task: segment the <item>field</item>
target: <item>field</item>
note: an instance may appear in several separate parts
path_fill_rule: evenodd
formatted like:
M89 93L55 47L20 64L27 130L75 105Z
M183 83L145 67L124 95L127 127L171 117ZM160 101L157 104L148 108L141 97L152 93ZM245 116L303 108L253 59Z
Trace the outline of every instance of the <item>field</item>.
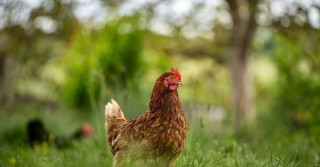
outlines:
M113 156L109 149L104 128L104 105L112 98L118 102L128 120L138 116L149 109L150 95L161 98L150 104L168 108L159 102L170 99L163 95L166 91L156 91L152 94L153 88L174 91L178 89L179 99L184 109L188 127L187 140L182 154L176 161L176 167L320 167L320 4L320 0L166 0L39 0L0 0L0 167L70 167L111 167L113 163ZM37 139L46 138L46 141L31 148L27 131L30 121L37 119L49 133L42 130ZM79 134L81 138L87 134L83 127L89 128L91 136L76 140L72 140ZM174 74L165 78L159 77L166 72ZM90 123L95 131L92 135L90 126L84 122ZM162 140L163 133L158 139Z
M81 113L71 112L66 109L44 109L41 107L33 105L29 105L22 108L14 108L12 112L1 112L0 123L1 121L0 138L1 143L0 150L0 162L1 166L42 166L46 167L53 166L112 166L112 155L110 151L105 137L103 109L89 113ZM176 166L181 167L202 167L221 166L230 167L234 166L255 167L261 166L272 167L277 166L281 167L316 166L320 166L320 147L318 142L314 138L310 138L302 132L289 133L277 126L276 122L267 124L269 120L268 116L263 117L259 116L256 127L249 130L243 130L238 133L234 133L230 121L224 121L219 129L212 125L209 121L204 121L201 126L197 119L187 120L193 124L189 128L186 145L183 153L176 162ZM52 143L45 143L32 148L27 144L26 127L27 121L33 118L41 118L44 122L46 128L52 133L56 135L64 135L72 132L84 121L90 122L94 128L94 135L89 138L73 142L67 147L60 149L55 148ZM273 125L273 127L267 127L263 125Z

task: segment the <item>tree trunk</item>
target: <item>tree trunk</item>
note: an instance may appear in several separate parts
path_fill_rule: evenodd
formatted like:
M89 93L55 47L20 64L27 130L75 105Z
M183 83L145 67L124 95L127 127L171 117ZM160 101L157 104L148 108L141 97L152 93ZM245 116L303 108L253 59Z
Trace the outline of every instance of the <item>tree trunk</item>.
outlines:
M251 72L249 68L250 55L250 51L252 39L256 28L255 16L257 9L258 0L227 0L233 24L230 35L230 48L229 61L233 84L234 98L234 105L236 126L240 128L240 125L246 124L254 121L255 115L255 111L253 103L252 92L252 87ZM249 11L249 15L241 14L239 10L243 7Z
M249 53L245 53L247 54L246 59L241 59L239 56L239 48L235 47L234 46L231 50L230 57L230 66L232 79L233 83L234 101L235 119L237 128L241 126L240 125L254 121L255 115L255 111L253 103L252 92L252 87L251 72L249 68Z
M15 62L10 58L5 55L5 53L0 53L0 105L4 105L5 108L11 107L14 101L14 87L15 77L17 73L17 66Z
M5 99L4 92L5 89L4 88L5 72L5 57L4 53L0 52L0 106L3 102L4 104Z

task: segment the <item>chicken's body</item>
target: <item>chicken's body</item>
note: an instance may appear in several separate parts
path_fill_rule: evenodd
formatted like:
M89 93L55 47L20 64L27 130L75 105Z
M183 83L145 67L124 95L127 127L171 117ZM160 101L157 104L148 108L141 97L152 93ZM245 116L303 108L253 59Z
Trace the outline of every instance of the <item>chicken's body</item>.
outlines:
M120 108L116 102L112 100L112 103L108 103L106 106L106 125L108 141L112 152L114 155L114 167L123 166L160 166L169 167L173 166L176 159L182 152L186 138L186 124L182 106L178 98L177 87L170 85L163 85L163 80L174 73L165 73L157 79L151 97L150 106L150 110L138 117L130 121L126 120Z

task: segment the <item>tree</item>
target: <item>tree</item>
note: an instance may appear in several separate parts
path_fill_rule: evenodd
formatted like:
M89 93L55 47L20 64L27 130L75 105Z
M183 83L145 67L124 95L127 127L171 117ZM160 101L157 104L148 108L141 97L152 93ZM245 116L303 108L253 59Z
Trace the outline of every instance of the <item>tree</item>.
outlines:
M320 97L320 48L318 47L320 38L320 19L316 17L310 17L311 12L312 13L320 15L320 4L315 2L308 7L306 7L301 3L295 3L290 6L283 15L273 19L272 27L275 31L271 40L268 50L270 51L279 76L277 83L278 90L276 92L274 107L273 111L286 126L290 132L300 130L313 136L319 136L320 132L319 128L317 126L320 120L320 113L319 111L320 105L319 101Z
M236 124L238 126L243 123L249 121L253 120L255 115L255 111L252 98L252 91L251 93L252 85L251 76L249 67L250 55L250 49L254 33L256 29L257 25L255 21L255 15L257 11L258 0L226 0L228 4L232 20L232 26L230 34L230 47L229 60L231 73L233 82L234 96L234 105ZM245 12L248 11L248 13Z
M0 26L0 103L9 106L13 103L15 82L18 75L18 67L24 65L28 65L32 75L38 75L39 67L44 64L53 57L60 55L62 49L51 49L54 47L59 46L63 47L70 41L74 31L78 28L79 24L77 19L73 13L74 2L64 2L61 0L49 1L39 2L39 5L31 6L25 1L6 1L0 2L0 8L4 9L0 17L0 21L2 24ZM26 15L23 18L22 15Z

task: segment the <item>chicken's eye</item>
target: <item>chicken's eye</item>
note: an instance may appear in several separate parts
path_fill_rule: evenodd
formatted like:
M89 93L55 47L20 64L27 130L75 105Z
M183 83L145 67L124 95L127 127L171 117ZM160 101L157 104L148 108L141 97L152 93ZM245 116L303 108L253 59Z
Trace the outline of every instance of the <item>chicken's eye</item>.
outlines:
M165 78L164 82L163 82L166 87L168 87L168 85L169 79L167 78Z

